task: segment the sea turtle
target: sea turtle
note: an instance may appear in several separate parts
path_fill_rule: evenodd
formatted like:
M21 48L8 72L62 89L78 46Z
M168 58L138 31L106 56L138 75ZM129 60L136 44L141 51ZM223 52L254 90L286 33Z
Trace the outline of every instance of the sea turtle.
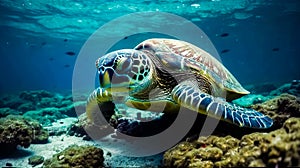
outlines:
M133 49L124 49L115 51L107 54L101 57L96 61L96 66L99 74L100 86L90 95L88 99L86 112L88 117L93 120L93 113L97 104L102 104L124 96L126 105L131 107L143 110L160 111L167 113L178 112L179 106L213 117L221 119L241 127L262 128L267 128L271 127L273 123L272 119L255 110L241 107L229 102L233 100L249 93L223 65L216 59L208 53L192 44L183 41L172 39L155 38L143 41Z

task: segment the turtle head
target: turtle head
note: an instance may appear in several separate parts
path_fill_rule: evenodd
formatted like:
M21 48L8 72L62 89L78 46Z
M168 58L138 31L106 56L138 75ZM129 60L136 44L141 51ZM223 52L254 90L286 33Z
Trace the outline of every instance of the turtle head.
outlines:
M150 59L146 55L146 54L141 51L136 50L132 49L121 49L123 50L118 50L107 54L99 58L96 62L96 66L98 70L100 83L100 87L107 89L111 89L112 92L138 92L143 89L148 88L151 83L153 71L153 67Z

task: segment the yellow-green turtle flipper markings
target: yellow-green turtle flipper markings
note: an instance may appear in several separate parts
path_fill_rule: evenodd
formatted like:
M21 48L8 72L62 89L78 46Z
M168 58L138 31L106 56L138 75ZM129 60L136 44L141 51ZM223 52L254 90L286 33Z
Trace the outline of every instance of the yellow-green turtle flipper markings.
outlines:
M225 101L230 101L240 97L249 93L223 65L219 61L203 50L187 42L171 39L149 39L139 44L133 49L124 49L115 51L107 54L99 58L96 62L96 66L99 74L100 86L89 97L86 110L89 118L93 120L97 108L113 101L113 98L122 99L126 105L143 110L149 110L169 113L177 112L181 105L182 106L191 110L217 118L221 118L223 120L242 127L261 128L267 128L271 127L273 123L272 119L254 110L240 107ZM166 107L161 111L161 106ZM111 115L109 114L106 119Z

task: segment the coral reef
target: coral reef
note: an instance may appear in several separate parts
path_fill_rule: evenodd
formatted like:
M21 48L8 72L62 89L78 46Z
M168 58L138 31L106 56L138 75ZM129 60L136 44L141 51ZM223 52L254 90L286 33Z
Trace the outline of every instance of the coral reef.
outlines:
M284 84L275 90L274 90L270 92L270 95L275 96L281 95L283 93L291 94L297 97L299 97L300 95L300 80L293 80L292 82Z
M235 103L242 106L248 107L254 104L262 103L275 97L285 93L286 94L290 94L295 96L298 97L300 96L300 80L294 80L289 83L284 84L277 88L272 84L264 83L266 84L254 85L249 85L245 87L252 92L250 94L242 97L238 99L233 101Z
M82 96L82 101L73 102L72 95L64 96L60 94L56 94L43 90L39 90L37 91L24 91L14 95L1 96L0 103L0 117L4 117L9 114L13 114L22 115L38 120L43 126L49 126L53 122L59 119L70 117L78 117L76 116L85 112L86 101L86 97Z
M11 108L9 109L14 109L16 110L19 106L23 104L22 102L24 101L18 97L20 96L14 95L2 95L1 98L0 103L1 101L0 106L1 108L6 107Z
M14 109L23 113L30 110L41 109L39 108L45 107L43 99L48 98L55 99L56 97L55 95L47 91L43 90L38 90L40 91L25 91L21 92L17 95L10 95L2 97L1 102L1 107L8 107L12 109ZM56 104L55 101L50 101L50 103L53 102Z
M71 101L71 104L64 107L56 108L58 107L46 107L39 110L29 111L28 111L22 115L27 116L37 120L43 124L44 125L51 125L52 122L54 122L59 119L70 117L76 117L77 115L75 110L76 106L80 109L83 110L84 110L86 102L78 102L72 103Z
M300 100L299 98L289 94L283 94L281 95L276 97L272 99L260 104L256 104L250 107L265 114L269 116L273 119L274 123L272 128L275 129L279 128L283 125L284 121L291 117L300 117Z
M266 130L260 130L248 128L241 128L226 122L210 119L214 122L220 122L211 136L197 138L207 116L199 114L192 129L183 139L184 140L188 137L188 142L181 142L164 154L163 165L169 167L215 167L264 166L273 167L300 166L300 98L300 81L295 80L290 83L283 85L277 89L271 84L264 84L258 88L253 87L253 94L242 97L234 102L242 106L249 107L268 115L274 120L274 126ZM13 151L18 146L26 148L33 143L47 143L49 134L57 139L61 141L65 137L77 138L83 145L95 143L81 140L88 140L109 137L115 142L119 138L124 139L120 133L140 137L154 135L163 131L171 125L177 116L155 113L129 108L122 104L111 105L107 104L100 109L109 116L106 123L101 121L93 122L85 115L86 95L79 95L79 102L73 102L72 95L64 95L42 91L25 91L15 95L1 96L0 101L0 155L7 151ZM48 158L54 153L61 150L71 144L57 149L47 156L42 153L34 153L41 156L33 156L27 161L33 166L44 163L44 167L103 167L103 150L90 146L71 146L64 151L56 154L52 158L44 162L42 156ZM106 162L115 156L107 154ZM11 163L15 166L15 162L7 159ZM36 149L33 144L29 149ZM106 136L113 133L117 133L112 136ZM81 114L78 119L74 117ZM13 117L11 114L19 115ZM72 135L66 137L64 134Z
M291 118L286 120L282 128L268 133L254 133L243 136L240 140L231 136L219 137L215 136L201 137L197 140L192 142L182 142L166 152L164 155L163 164L168 167L251 167L264 167L262 166L275 167L300 166L300 118Z
M4 108L0 108L0 118L5 117L9 115L18 115L21 113L13 109L11 109L8 107L2 107Z
M233 101L233 103L234 103L241 106L248 107L249 107L254 104L262 103L272 98L271 96L264 96L260 94L251 94L247 95Z
M85 167L97 168L104 167L103 162L104 162L103 151L102 149L94 147L95 146L81 146L73 145L60 152L54 155L51 159L47 159L44 163L43 167L45 168L60 167L74 167L78 168Z
M10 115L8 116L0 119L0 144L1 152L9 152L15 150L18 145L22 147L27 148L29 147L31 143L43 143L47 142L49 136L47 131L41 127L41 126L37 121L19 116Z
M23 116L27 117L32 118L39 121L42 125L47 126L51 125L52 123L59 119L68 117L68 116L60 112L60 109L55 107L47 107L49 108L44 108L39 110L31 111L29 111L23 114Z

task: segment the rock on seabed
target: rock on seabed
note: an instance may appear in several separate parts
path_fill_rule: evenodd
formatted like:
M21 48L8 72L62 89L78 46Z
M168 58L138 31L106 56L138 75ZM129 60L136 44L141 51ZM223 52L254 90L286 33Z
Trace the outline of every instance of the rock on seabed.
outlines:
M79 168L84 167L99 168L104 167L103 162L104 162L103 151L102 149L94 147L95 146L84 146L72 145L70 146L64 150L54 155L51 159L47 159L44 163L43 167L45 168L62 167L77 167Z

